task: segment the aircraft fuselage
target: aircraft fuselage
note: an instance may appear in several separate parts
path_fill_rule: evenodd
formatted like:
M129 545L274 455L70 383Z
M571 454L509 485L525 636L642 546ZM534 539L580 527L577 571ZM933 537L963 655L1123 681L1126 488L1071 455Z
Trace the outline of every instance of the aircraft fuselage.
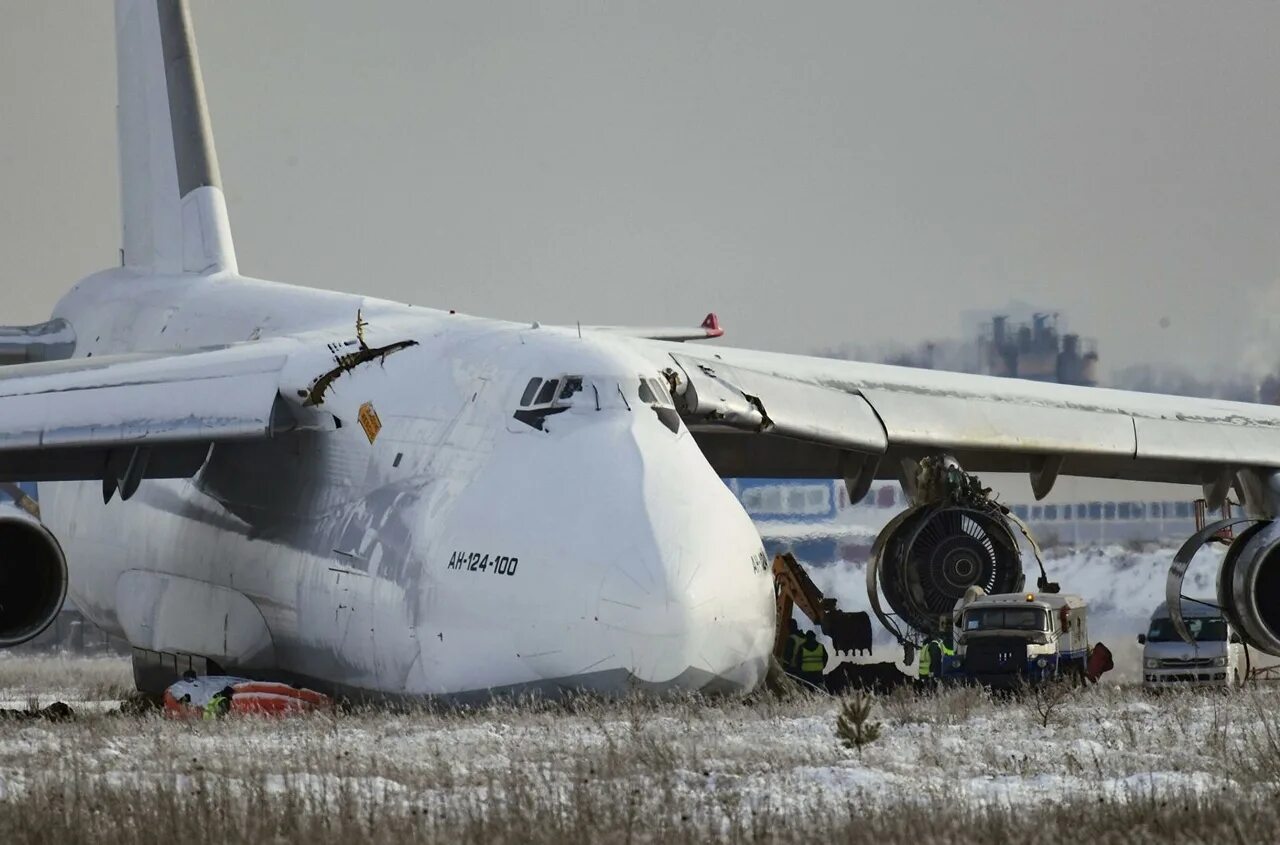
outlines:
M93 621L143 649L207 657L228 671L294 677L337 689L412 696L565 689L750 689L763 678L773 638L773 586L757 531L670 410L655 367L620 338L479 319L358 297L233 278L134 278L122 269L91 277L76 287L54 311L75 327L78 356L182 351L254 340L297 338L281 388L301 394L357 344L355 321L361 311L371 347L414 341L335 376L304 421L269 440L214 445L200 473L190 480L146 480L131 499L104 504L100 482L41 484L45 518L67 549L72 597Z

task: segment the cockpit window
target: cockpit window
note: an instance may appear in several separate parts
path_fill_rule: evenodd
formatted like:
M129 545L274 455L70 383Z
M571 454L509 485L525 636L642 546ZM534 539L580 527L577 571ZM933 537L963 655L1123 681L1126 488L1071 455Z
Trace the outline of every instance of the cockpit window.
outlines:
M552 379L545 382L537 396L535 403L539 405L546 404L552 401L556 394L556 389L559 383L559 379Z
M530 379L523 390L514 418L540 431L547 431L547 419L566 412L576 415L592 415L603 412L638 411L641 405L648 406L671 432L679 432L680 419L663 379L649 376L619 377L612 375L588 375L564 375L549 378L535 377Z
M568 400L572 398L573 394L583 391L583 378L579 376L566 376L563 381L563 386L560 392L559 400Z
M520 405L524 407L531 404L542 382L541 378L535 377L530 379L520 401Z
M679 417L669 393L658 379L650 377L640 377L638 395L642 402L651 407L661 422L674 433L679 431Z

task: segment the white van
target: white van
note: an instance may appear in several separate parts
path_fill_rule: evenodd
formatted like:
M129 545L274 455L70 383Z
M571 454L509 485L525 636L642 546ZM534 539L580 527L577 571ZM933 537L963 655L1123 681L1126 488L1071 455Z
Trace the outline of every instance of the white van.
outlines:
M1212 601L1185 598L1181 599L1181 611L1188 628L1195 640L1194 645L1185 643L1174 629L1166 603L1162 602L1151 615L1147 633L1138 635L1138 642L1144 645L1143 662L1144 687L1163 687L1188 684L1225 686L1239 684L1245 677L1244 647L1238 634L1229 624Z

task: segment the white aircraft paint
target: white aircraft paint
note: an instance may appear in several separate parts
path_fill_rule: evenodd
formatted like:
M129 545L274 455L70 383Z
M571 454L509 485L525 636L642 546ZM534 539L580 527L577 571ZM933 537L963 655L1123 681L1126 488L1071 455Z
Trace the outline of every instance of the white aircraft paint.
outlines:
M1059 473L1204 483L1221 496L1236 478L1261 517L1279 511L1280 412L1254 406L1065 387L674 343L720 333L714 319L699 329L557 328L499 322L239 276L187 10L181 0L117 0L124 266L83 279L61 300L48 326L0 332L5 362L38 362L73 349L70 360L12 364L0 373L0 480L39 480L44 519L66 550L72 596L91 620L148 652L212 660L224 673L293 678L323 690L402 696L482 696L497 691L750 690L765 677L774 631L773 583L759 537L719 475L842 478L855 491L928 453L954 453L970 469L1029 472L1046 493ZM522 401L532 378L557 381L553 393Z
M100 358L124 353L190 350L256 337L255 349L289 357L265 395L286 397L299 430L284 438L220 442L194 479L144 482L135 497L103 506L100 482L41 484L45 519L67 548L73 598L92 620L142 648L205 656L228 670L291 675L331 687L409 695L582 687L615 692L632 687L751 689L763 676L773 636L772 588L759 537L735 499L704 460L687 428L669 429L639 395L640 379L659 375L647 361L609 338L491 321L223 276L174 279L111 271L82 282L55 310L84 338L76 354ZM334 364L330 346L353 342L356 311L368 321L368 344L410 339L418 344L339 376L315 408L300 393ZM539 430L513 417L530 377L583 376L584 386ZM187 383L181 398L195 407L242 404L236 385L262 396L251 380ZM371 403L383 426L372 443L357 420L363 404ZM129 408L99 408L103 424Z

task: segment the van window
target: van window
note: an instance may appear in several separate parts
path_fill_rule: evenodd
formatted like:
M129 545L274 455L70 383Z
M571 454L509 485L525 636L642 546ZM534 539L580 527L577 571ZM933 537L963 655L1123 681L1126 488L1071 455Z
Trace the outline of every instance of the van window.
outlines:
M1227 628L1225 620L1221 618L1197 617L1184 618L1189 631L1197 642L1222 642L1227 640ZM1180 638L1174 629L1171 618L1161 617L1152 620L1147 636L1148 642L1178 642Z

